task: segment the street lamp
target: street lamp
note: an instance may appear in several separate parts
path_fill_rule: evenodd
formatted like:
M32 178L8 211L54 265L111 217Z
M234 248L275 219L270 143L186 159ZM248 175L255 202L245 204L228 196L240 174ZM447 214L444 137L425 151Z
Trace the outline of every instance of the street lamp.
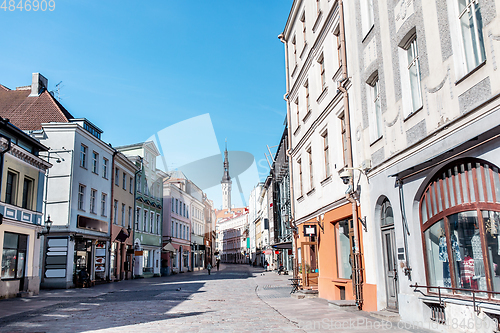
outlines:
M50 220L50 216L49 214L47 221L45 221L45 225L47 229L47 231L45 232L40 232L37 234L37 238L40 238L41 235L44 235L49 234L51 227L53 223L54 222Z

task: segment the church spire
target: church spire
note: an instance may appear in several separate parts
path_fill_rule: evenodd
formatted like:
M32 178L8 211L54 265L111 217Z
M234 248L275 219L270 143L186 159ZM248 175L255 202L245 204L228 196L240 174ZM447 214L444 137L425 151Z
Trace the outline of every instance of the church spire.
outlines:
M229 164L228 157L227 144L227 140L226 140L224 156L224 164L223 162L224 171L221 183L222 187L223 203L223 209L231 209L231 182L232 184L231 178L229 174Z

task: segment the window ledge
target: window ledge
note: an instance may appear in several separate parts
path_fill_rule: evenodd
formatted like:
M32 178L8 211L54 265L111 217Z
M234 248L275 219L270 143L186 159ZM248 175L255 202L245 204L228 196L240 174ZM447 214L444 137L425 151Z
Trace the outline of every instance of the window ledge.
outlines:
M302 59L304 54L306 53L306 50L308 46L307 41L304 45L304 46L299 56L300 59Z
M370 147L374 146L374 145L380 141L381 141L381 140L383 137L383 135L381 136L375 140L371 143L370 142Z
M403 120L405 122L416 114L420 112L419 111L423 110L423 106L420 107L420 108L415 111L412 112L406 116Z
M486 60L485 60L477 66L466 74L459 79L455 82L455 85L457 85L465 80L481 68L486 64Z
M324 186L330 183L332 179L332 177L330 174L329 176L325 178L325 179L320 182L321 185Z
M302 195L298 197L297 200L298 202L302 202L304 200L304 196Z
M292 71L291 76L294 77L296 73L298 66L296 62L294 65L294 67Z
M317 32L316 31L322 19L322 12L321 9L318 13L317 17L312 29L313 32Z
M336 283L346 284L352 280L349 279L345 279L339 278L337 279L332 279L331 281L335 283Z
M309 109L303 119L302 120L304 124L309 118L311 114L311 109Z
M320 102L321 104L321 102L327 94L328 90L328 88L326 85L323 89L323 90L319 96L317 100L318 105Z
M293 134L294 134L295 137L299 132L301 127L300 125L299 125L296 129Z
M374 28L374 23L364 36L362 40L362 43L364 43L367 39L371 32Z
M314 194L315 190L315 188L312 188L311 190L306 193L308 197L309 196L311 195Z

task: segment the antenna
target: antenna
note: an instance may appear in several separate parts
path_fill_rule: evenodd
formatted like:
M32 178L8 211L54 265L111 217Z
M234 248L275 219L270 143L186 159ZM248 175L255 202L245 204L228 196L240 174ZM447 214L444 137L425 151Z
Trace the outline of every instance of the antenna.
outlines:
M62 98L61 94L60 93L61 88L65 87L60 85L62 84L62 81L61 81L55 85L56 89L51 91L51 94L60 102Z

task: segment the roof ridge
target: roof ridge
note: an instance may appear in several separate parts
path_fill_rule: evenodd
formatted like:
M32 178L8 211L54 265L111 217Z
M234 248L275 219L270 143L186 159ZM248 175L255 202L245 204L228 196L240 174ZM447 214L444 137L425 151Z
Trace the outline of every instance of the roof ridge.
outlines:
M63 107L62 104L59 103L46 88L40 95L46 93L49 95L49 99L53 102L59 112L69 121L69 119L74 119L73 115Z
M9 91L12 90L7 87L1 84L0 83L0 88L4 89L5 91Z

